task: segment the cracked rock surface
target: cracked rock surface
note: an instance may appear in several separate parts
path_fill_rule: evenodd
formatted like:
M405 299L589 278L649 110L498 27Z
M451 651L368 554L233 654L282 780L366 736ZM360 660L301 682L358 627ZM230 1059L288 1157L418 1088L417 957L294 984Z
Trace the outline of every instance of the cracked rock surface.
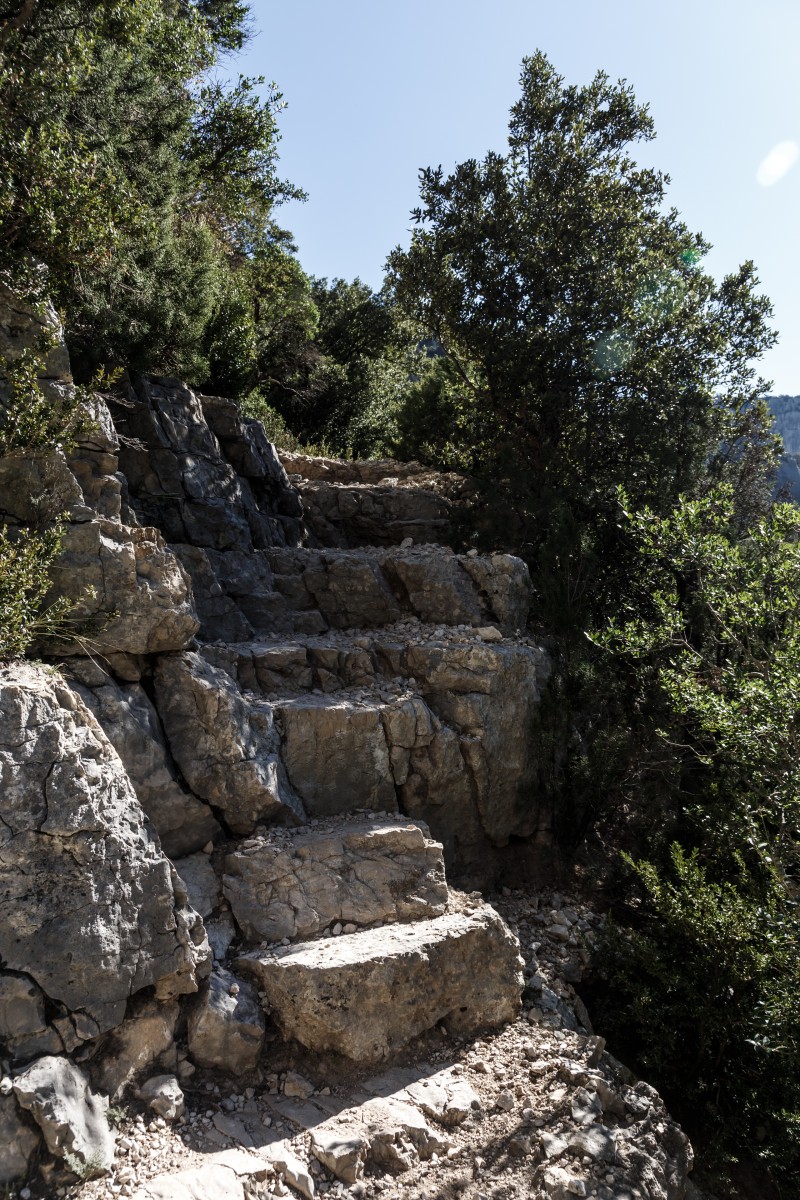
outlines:
M89 711L58 675L30 666L0 669L0 886L5 916L0 926L0 955L9 969L27 973L50 1000L64 1007L63 1037L75 1044L120 1023L128 997L146 986L156 986L162 996L194 991L209 952L198 916L184 905L176 875L147 825L120 760Z
M243 842L226 857L223 888L238 924L248 941L274 941L314 936L337 922L361 926L379 922L409 921L443 914L448 897L441 846L431 839L424 824L386 817L370 821L362 819L323 823L294 832L277 830L267 836Z

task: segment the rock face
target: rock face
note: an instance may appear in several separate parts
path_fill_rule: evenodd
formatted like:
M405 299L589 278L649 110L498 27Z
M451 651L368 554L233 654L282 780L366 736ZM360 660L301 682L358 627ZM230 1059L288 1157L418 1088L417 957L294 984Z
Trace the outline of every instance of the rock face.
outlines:
M466 1034L504 1024L516 1014L523 985L518 944L494 910L487 905L476 905L472 911L452 911L433 919L357 932L331 940L294 945L286 954L254 954L237 960L239 969L253 973L282 1032L315 1052L335 1051L359 1062L376 1061L442 1021L450 1031Z
M442 915L449 899L440 844L431 840L424 825L384 818L372 821L350 820L249 841L227 856L223 887L239 926L250 941L276 941L313 936L336 923L366 925L378 922L406 921Z
M472 631L405 622L357 636L347 633L203 648L203 656L237 679L241 688L269 698L280 722L282 758L291 787L312 817L328 817L357 806L376 811L400 811L427 823L444 846L448 865L485 873L487 844L502 847L510 838L546 834L532 794L537 760L533 724L548 666L541 650L515 641L488 644Z
M397 462L389 458L379 461L344 461L339 458L318 458L281 450L281 461L302 500L306 523L320 545L345 547L398 545L408 537L416 542L436 542L440 545L455 545L458 538L452 522L460 507L473 499L474 487L463 475L436 473L418 462Z
M247 638L282 626L283 600L272 590L269 567L263 552L266 548L299 545L303 539L302 505L260 424L243 417L232 401L214 397L198 397L177 380L161 378L135 380L124 403L111 403L116 425L123 438L119 464L126 477L128 500L140 523L158 526L194 582L203 637Z
M287 782L278 753L279 742L270 705L262 703L246 702L230 677L194 653L159 658L155 672L155 687L159 710L173 755L193 791L221 811L234 834L250 834L258 821L280 819L299 820L306 815Z
M40 1140L38 1132L27 1124L13 1095L0 1095L0 1184L8 1184L26 1175L31 1157Z
M53 587L47 601L62 595L76 601L74 620L85 624L89 641L101 653L151 654L180 649L189 644L199 628L186 575L174 554L167 548L159 532L151 528L132 528L105 519L67 525L62 544L62 552L51 572ZM86 639L79 637L71 642L48 643L44 648L57 653L86 653Z
M58 1032L74 1042L91 1038L119 1023L130 994L151 985L164 997L194 991L208 952L199 918L176 895L176 875L143 821L142 812L121 763L89 711L58 676L25 666L0 670L0 817L0 882L6 916L0 927L0 953L9 969L27 974L49 999L74 1016Z
M501 554L484 557L456 554L441 545L408 548L345 550L277 549L266 552L276 589L282 594L297 628L314 612L322 620L321 628L375 627L411 617L427 623L464 624L477 627L495 623L509 635L526 627L530 597L529 570L520 558Z
M220 827L209 806L201 802L178 782L176 769L167 749L157 712L140 683L119 684L93 660L79 660L70 666L74 688L95 717L120 757L140 803L158 833L165 853L174 859L196 851L220 835Z
M417 463L405 464L389 460L377 462L347 462L282 452L281 459L292 481L301 495L309 528L322 545L344 547L364 545L382 546L397 544L410 537L417 542L447 544L455 543L454 512L471 494L470 482L461 476L436 474Z

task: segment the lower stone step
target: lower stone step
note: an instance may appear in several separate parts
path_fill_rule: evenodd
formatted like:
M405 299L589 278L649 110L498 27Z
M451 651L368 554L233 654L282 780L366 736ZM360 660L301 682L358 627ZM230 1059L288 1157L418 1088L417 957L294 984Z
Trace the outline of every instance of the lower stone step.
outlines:
M238 924L248 941L280 942L283 938L312 937L335 925L367 926L375 923L414 920L438 916L445 911L448 899L441 845L430 838L427 826L400 818L361 818L315 823L311 828L271 830L268 835L247 840L226 857L223 890Z
M292 945L273 952L248 953L237 958L235 969L254 976L266 1005L284 1035L317 1052L337 1052L357 1062L378 1062L441 1022L450 1033L469 1034L485 1028L496 1028L513 1019L518 1009L523 985L522 964L516 939L492 906L456 896L452 910L434 919L365 930L335 938Z

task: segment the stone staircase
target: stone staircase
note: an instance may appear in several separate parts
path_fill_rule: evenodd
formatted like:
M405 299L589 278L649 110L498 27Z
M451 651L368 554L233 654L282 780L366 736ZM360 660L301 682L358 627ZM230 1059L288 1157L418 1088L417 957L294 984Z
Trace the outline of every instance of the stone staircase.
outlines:
M380 1062L416 1036L441 1024L452 1034L499 1027L516 1015L523 984L518 944L490 905L448 889L441 849L422 824L372 814L316 823L298 832L268 835L246 841L226 857L222 889L247 940L263 939L259 947L236 955L233 969L255 979L263 999L284 1035L319 1053L335 1052L357 1062Z
M197 397L172 380L137 381L126 399L108 401L120 440L121 510L129 524L157 525L189 576L200 625L193 647L148 658L116 655L108 665L76 656L71 668L75 686L107 731L208 928L218 961L253 981L282 1034L314 1051L378 1062L437 1024L461 1032L502 1025L516 1012L523 983L517 944L493 909L445 882L445 864L472 885L497 870L492 857L514 838L545 836L531 798L535 760L530 729L548 668L545 654L525 636L530 584L524 563L506 555L482 556L412 539L450 529L451 498L465 481L436 479L415 464L332 463L295 456L290 480L258 425L223 398ZM320 518L323 489L336 493L337 519ZM158 803L151 786L154 768L167 786L171 803Z
M594 1036L570 986L590 923L552 896L550 964L541 956L539 901L503 888L509 926L474 888L509 882L530 849L548 852L549 826L535 804L535 719L549 659L525 633L529 582L519 559L466 551L457 536L458 508L470 499L467 480L432 475L417 464L350 463L278 454L260 427L222 397L199 397L173 379L149 379L94 404L93 426L71 451L7 457L0 464L0 524L21 528L68 515L52 593L76 601L73 630L35 647L56 669L17 663L0 671L1 881L14 918L0 925L0 1183L29 1179L19 1196L62 1196L69 1200L238 1200L287 1194L386 1195L382 1174L405 1174L407 1200L465 1193L464 1163L475 1200L493 1175L506 1181L493 1194L682 1200L690 1150L650 1088L638 1093ZM16 354L43 320L30 310L5 323L0 303L0 343ZM47 390L71 388L66 352L48 361ZM136 1099L116 1135L108 1124L108 1103Z

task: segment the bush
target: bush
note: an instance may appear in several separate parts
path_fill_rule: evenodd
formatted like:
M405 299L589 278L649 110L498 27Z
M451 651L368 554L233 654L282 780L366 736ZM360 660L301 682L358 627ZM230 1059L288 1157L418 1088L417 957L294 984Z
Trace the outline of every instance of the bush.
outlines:
M42 603L50 588L49 569L60 549L63 527L57 526L41 532L25 529L10 531L4 527L0 528L0 662L23 657L33 642L40 637L57 637L63 630L65 620L75 605L64 597L42 610Z
M631 680L628 722L638 726L639 761L628 779L628 803L641 814L647 798L657 793L673 837L652 843L646 859L625 858L632 873L622 921L628 932L615 929L597 967L610 993L601 1018L630 1047L632 1038L641 1064L686 1122L721 1159L750 1154L771 1170L779 1183L789 1185L800 1172L800 787L800 510L779 504L759 522L741 527L731 487L714 490L703 500L683 501L671 515L623 511L621 524L640 567L620 601L620 614L595 641L609 653L608 669Z

